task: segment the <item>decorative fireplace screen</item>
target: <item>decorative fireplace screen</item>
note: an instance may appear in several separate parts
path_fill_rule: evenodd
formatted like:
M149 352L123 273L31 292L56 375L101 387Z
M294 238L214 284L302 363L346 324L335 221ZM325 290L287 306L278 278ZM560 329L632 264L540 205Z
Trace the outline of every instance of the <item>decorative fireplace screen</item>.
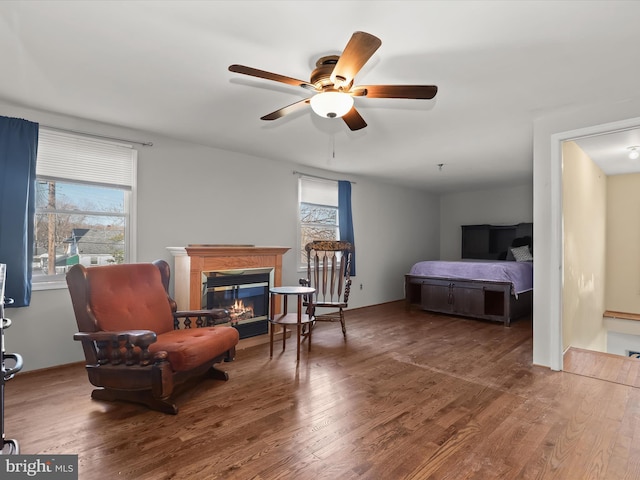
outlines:
M268 333L269 303L269 287L272 283L273 269L251 269L202 272L203 291L202 300L202 308L224 308L229 311L231 319L231 325L239 330L240 338L246 338Z

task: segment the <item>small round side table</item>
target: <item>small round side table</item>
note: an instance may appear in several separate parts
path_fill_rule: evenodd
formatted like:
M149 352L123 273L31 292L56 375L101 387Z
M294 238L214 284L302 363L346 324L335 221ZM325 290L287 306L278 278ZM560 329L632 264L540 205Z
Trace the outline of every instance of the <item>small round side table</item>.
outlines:
M283 351L285 350L286 344L286 333L287 325L297 325L297 353L296 362L300 361L300 349L302 333L302 325L313 322L313 317L303 312L303 297L308 296L307 301L309 304L307 311L313 311L312 298L315 288L298 286L282 286L270 288L271 318L268 320L271 324L270 333L270 357L273 357L274 327L279 324L283 330ZM288 313L288 297L292 295L297 296L297 313ZM274 315L278 295L283 297L283 313ZM308 347L310 352L311 346L311 334L312 328L309 328L307 333L309 343Z

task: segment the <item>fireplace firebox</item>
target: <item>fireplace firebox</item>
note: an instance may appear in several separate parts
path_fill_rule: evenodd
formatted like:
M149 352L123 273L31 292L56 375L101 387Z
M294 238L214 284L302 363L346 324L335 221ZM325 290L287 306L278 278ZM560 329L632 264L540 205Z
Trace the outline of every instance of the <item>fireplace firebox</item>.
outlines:
M269 288L272 283L273 269L268 268L264 269L251 269L215 271L202 272L202 308L224 308L229 311L231 319L231 325L238 330L241 339L261 335L268 333L269 303Z

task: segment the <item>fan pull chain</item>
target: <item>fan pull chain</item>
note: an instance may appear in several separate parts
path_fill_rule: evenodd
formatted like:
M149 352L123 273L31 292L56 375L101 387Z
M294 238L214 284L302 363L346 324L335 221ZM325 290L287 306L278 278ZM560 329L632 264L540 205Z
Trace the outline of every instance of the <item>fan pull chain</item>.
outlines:
M330 151L330 160L335 159L335 134L331 134L329 145Z

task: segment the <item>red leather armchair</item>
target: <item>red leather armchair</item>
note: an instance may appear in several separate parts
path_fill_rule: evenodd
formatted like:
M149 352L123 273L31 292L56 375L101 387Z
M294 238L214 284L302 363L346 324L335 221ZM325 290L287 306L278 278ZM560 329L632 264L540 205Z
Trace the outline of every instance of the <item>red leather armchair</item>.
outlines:
M179 411L171 396L176 386L195 376L206 374L210 377L223 380L229 379L226 372L216 369L214 363L233 360L239 338L238 331L234 327L215 325L229 321L227 310L219 309L178 312L175 301L168 294L170 267L164 260L151 263L128 264L88 267L74 265L66 276L79 332L74 335L74 340L82 341L89 381L98 388L92 391L92 398L107 401L123 400L145 404L152 409L175 415Z

